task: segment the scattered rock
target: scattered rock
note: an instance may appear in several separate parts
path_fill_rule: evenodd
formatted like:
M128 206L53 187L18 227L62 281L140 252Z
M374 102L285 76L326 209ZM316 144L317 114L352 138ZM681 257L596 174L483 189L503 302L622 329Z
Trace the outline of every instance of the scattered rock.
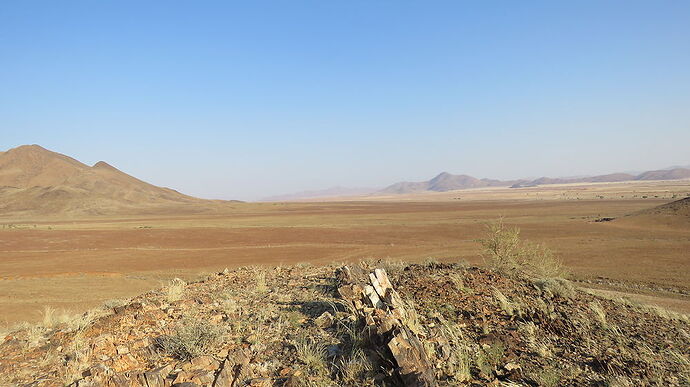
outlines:
M334 322L334 317L328 312L324 312L324 313L319 316L319 317L314 320L315 324L320 328L324 329L328 328L332 326Z

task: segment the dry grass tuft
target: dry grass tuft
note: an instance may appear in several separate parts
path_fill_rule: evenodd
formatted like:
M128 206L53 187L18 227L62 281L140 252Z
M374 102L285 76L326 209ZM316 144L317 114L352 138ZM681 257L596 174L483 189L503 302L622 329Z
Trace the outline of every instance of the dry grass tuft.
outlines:
M268 292L269 289L266 282L266 273L264 270L258 269L255 274L256 278L255 289L258 293L264 293Z
M159 337L156 341L158 347L168 354L176 358L183 360L188 360L194 357L205 354L211 348L218 343L221 337L221 331L216 327L202 320L184 318L180 323L175 331L172 335Z
M548 345L540 340L539 341L538 334L538 327L532 322L528 322L520 324L518 330L527 344L528 348L534 353L544 358L548 358L552 356L552 353Z
M491 376L497 368L498 366L502 364L502 360L505 352L505 345L501 343L495 343L479 350L476 355L476 366L484 375Z
M565 279L561 278L547 278L545 279L539 279L534 281L535 285L541 289L549 297L572 298L575 296L576 292L575 288L571 282Z
M83 337L83 333L78 333L73 336L71 343L67 346L65 360L63 367L59 371L65 384L70 384L82 378L82 373L88 366L92 351L88 344L87 340Z
M42 327L46 329L54 329L62 325L67 331L80 331L87 327L99 313L98 308L82 314L72 314L68 311L64 310L58 310L46 305L41 313L42 318L39 324Z
M604 328L608 328L608 324L606 314L601 304L597 301L593 301L589 303L590 308L594 315L596 321Z
M496 288L493 288L493 294L497 301L499 306L504 312L510 316L521 315L522 313L521 309L519 305L509 300L501 291Z
M364 379L366 374L372 370L372 366L365 354L361 349L356 349L347 357L341 358L336 366L338 370L339 378L342 385L358 385Z
M184 296L186 286L186 282L179 278L174 278L165 289L165 296L167 301L171 303L177 301L181 300Z
M303 362L311 373L317 375L323 375L328 373L328 369L326 363L326 347L322 344L310 338L304 337L300 337L295 344L297 356L301 362Z
M561 374L557 369L553 368L545 368L540 371L534 374L533 377L539 384L539 386L550 387L555 387L561 385Z
M442 326L442 334L450 345L451 351L447 360L442 365L445 374L450 376L455 382L462 383L466 382L472 379L471 372L471 368L472 352L470 347L464 337L461 330L454 324L446 322Z
M105 301L102 305L102 307L106 309L112 309L118 307L120 307L126 305L129 301L125 299L113 299Z

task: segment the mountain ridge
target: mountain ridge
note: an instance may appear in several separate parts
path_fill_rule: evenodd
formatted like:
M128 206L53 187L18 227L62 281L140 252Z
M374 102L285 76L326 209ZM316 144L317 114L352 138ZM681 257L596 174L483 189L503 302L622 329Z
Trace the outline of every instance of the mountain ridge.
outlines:
M648 171L635 175L624 173L616 173L576 178L558 178L542 177L535 179L500 180L484 178L480 179L464 174L456 175L446 172L442 172L429 180L418 182L402 182L394 183L376 193L382 194L400 194L430 192L442 192L475 188L494 187L506 187L517 188L541 185L581 183L593 183L652 180L673 180L690 178L690 169L684 168L674 168L676 169L654 170Z
M66 155L54 152L35 144L20 146L0 153L0 215L15 214L38 215L96 215L154 213L165 212L205 212L221 204L217 201L205 200L182 194L172 189L153 185L123 172L104 161L100 161L90 166Z

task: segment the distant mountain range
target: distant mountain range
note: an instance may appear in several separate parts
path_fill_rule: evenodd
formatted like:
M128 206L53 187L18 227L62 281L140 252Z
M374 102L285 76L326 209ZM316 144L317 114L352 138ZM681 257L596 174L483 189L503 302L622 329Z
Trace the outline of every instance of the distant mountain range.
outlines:
M625 181L672 180L690 178L690 168L673 168L668 169L648 171L636 175L625 173L615 173L588 177L568 178L555 178L543 177L531 180L526 179L512 180L479 179L466 175L455 175L444 172L429 180L420 182L399 182L385 188L377 193L384 194L402 194L422 192L441 192L474 188L491 187L511 187L516 188L555 184L586 183L620 182Z

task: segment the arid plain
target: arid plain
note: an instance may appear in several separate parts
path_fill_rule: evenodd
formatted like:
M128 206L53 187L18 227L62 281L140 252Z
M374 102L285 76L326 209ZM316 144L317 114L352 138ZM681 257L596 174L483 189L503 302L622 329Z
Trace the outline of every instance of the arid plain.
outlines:
M75 312L85 310L111 299L131 297L156 287L174 277L190 279L227 267L305 263L315 264L375 259L428 260L482 262L478 240L483 234L486 222L502 217L508 225L520 227L524 238L547 245L565 262L573 277L585 286L623 293L682 312L690 312L690 227L685 219L625 216L687 196L690 191L690 180L674 181L568 185L518 189L498 188L392 198L380 197L348 201L297 203L233 203L231 207L213 214L180 216L172 214L144 217L0 218L0 325L11 325L20 321L40 319L40 310L46 305ZM618 218L614 221L595 222L602 218Z

